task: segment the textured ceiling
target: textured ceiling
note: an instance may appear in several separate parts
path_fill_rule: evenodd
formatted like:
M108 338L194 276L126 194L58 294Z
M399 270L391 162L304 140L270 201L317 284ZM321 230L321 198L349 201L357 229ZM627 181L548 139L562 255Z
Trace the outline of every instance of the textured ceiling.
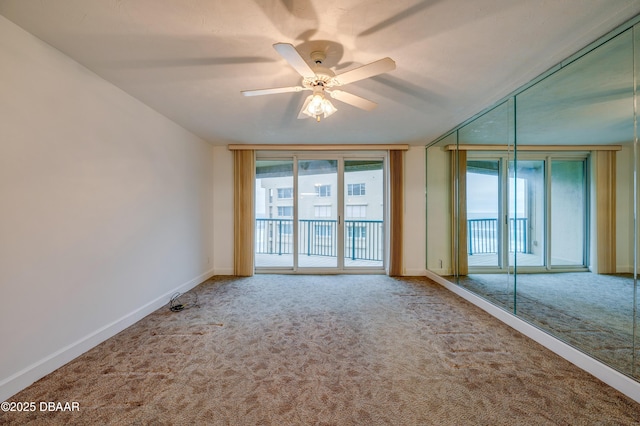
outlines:
M640 0L375 0L228 0L0 0L0 13L138 99L213 144L240 143L427 143L490 105L597 38L640 12ZM296 119L307 92L243 98L240 90L299 85L300 77L271 46L277 42L292 43L305 53L323 39L330 48L329 63L337 74L387 56L395 60L397 68L392 72L345 86L344 90L379 103L370 113L335 101L339 111L322 122Z

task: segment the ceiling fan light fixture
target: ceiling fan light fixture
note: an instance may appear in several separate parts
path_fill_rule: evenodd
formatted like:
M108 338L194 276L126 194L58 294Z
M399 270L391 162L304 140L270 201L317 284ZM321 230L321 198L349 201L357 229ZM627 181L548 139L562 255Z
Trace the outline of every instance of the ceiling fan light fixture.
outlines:
M337 108L327 99L326 99L322 93L315 93L311 98L307 105L302 112L310 117L315 118L319 123L321 117L326 118L328 117L337 111Z

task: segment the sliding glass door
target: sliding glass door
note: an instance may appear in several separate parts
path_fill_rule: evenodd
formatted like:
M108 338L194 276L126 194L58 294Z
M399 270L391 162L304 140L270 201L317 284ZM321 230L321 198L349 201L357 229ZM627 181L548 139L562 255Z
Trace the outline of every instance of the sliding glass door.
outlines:
M269 267L286 269L293 268L294 263L293 254L295 252L294 227L294 163L292 159L256 160L255 205L255 268Z
M341 229L339 205L338 168L338 159L300 159L298 163L297 187L298 231L298 268L338 268L338 236Z
M383 159L371 159L357 160L344 160L343 218L345 226L344 233L344 268L357 268L368 267L383 268L385 233L384 219L385 215L384 164Z
M384 166L384 157L366 157L293 155L289 158L258 158L256 162L256 212L255 263L257 272L307 272L384 271L386 247L386 192Z

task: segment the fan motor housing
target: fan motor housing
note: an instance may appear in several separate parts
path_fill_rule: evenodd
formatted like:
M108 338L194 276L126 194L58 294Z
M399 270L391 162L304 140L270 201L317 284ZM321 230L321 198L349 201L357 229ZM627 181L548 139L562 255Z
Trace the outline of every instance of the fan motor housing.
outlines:
M333 71L328 68L321 66L314 66L313 69L315 76L312 78L303 78L302 85L306 88L311 89L316 86L323 86L330 87L335 85L334 79L335 75Z

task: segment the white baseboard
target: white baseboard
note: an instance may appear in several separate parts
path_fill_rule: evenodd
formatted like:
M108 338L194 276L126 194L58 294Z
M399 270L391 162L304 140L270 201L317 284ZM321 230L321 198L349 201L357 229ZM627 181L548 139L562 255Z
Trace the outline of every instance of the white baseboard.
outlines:
M493 316L565 359L636 401L640 403L640 383L563 342L482 298L432 272L427 270L425 276L442 285L454 293L484 310Z
M427 270L421 275L427 274L425 273L430 272L437 274L439 276L447 276L452 275L452 273L451 269L447 269L443 268L441 269L435 268L431 268Z
M214 267L213 274L213 275L230 276L234 275L234 269L232 268L218 268Z
M424 269L405 269L403 275L404 276L424 276L426 272L426 270Z
M62 348L48 356L5 379L0 382L0 401L4 401L32 384L36 381L59 368L111 337L122 331L163 306L168 304L170 297L177 292L186 292L213 276L213 269L191 280L178 286L172 290L165 293L130 313L108 324L67 346Z

